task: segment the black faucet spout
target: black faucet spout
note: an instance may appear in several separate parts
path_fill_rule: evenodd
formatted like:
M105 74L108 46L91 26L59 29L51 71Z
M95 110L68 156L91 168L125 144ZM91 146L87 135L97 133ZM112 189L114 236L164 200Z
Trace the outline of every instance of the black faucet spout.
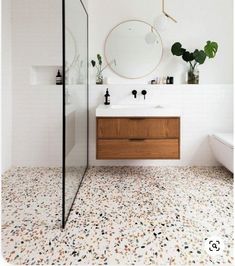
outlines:
M144 100L146 97L147 91L146 90L142 90L141 94L144 95Z

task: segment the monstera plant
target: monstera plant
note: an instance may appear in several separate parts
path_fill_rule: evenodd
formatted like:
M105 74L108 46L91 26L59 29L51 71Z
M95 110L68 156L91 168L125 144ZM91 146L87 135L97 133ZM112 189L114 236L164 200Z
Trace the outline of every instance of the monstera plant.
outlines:
M210 59L215 57L218 50L218 45L216 42L212 41L207 41L207 43L205 46L203 50L194 49L196 50L194 52L190 52L183 48L181 43L177 42L172 45L171 51L173 55L178 56L182 56L182 59L186 62L190 64L190 68L188 72L188 84L198 84L199 82L199 73L197 69L197 66L203 64L208 56L209 60Z

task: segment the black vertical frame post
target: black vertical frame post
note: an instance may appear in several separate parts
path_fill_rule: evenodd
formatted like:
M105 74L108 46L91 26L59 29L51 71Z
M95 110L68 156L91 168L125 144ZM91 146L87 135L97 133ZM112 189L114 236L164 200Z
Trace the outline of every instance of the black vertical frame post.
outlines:
M65 66L66 68L65 61L65 56L66 58L65 49L65 4L65 0L62 0L62 75L63 79L62 94L62 140L62 228L66 227L65 226L65 219L66 221L65 214L65 180L66 176L65 173L66 169L65 154L65 144L66 125L65 108L65 95L66 89L65 78L66 80L65 73Z
M66 182L65 184L66 172L66 152L65 154L66 148L66 114L65 116L66 108L66 70L66 27L65 29L66 24L65 19L66 21L65 2L67 0L62 0L62 70L63 76L62 103L63 105L62 110L62 229L64 229L68 217L65 217L65 190ZM83 0L80 0L87 17L87 164L86 169L80 183L76 194L74 199L75 201L75 199L80 188L86 172L88 167L89 155L89 68L88 64L89 60L89 18L88 13L82 1ZM71 208L73 207L74 201L73 201ZM69 216L71 209L70 210L68 216Z

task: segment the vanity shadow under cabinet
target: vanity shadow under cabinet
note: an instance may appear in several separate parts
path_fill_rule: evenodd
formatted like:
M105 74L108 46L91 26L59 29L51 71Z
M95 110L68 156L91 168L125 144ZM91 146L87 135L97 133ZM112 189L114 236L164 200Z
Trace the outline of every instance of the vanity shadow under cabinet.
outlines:
M97 131L96 154L97 159L180 159L180 117L97 117L96 121L97 123Z

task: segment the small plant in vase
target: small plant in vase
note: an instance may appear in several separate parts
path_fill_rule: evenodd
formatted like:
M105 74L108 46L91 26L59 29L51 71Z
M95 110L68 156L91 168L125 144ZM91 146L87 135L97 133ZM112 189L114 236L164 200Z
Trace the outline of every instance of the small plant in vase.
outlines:
M95 66L97 70L96 77L96 84L103 84L103 72L110 64L114 63L116 66L116 61L114 60L110 63L106 64L103 68L102 66L103 62L102 58L100 54L97 54L97 58L98 62L94 61L96 60L91 60L91 63L94 68Z
M177 42L172 45L171 51L173 55L178 56L182 56L182 59L186 62L190 64L190 67L188 73L188 78L187 80L188 84L199 84L199 72L197 68L198 65L200 65L204 63L207 57L210 59L215 57L218 50L218 45L216 42L208 41L204 48L204 50L200 50L196 49L194 52L190 52L183 48L181 43Z

